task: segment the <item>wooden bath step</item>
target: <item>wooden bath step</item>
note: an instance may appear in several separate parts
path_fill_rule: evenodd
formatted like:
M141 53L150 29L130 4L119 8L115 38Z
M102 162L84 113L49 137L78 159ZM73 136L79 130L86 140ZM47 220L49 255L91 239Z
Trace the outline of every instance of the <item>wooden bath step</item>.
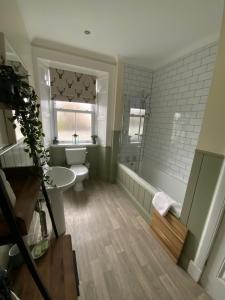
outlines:
M168 212L166 216L162 217L157 211L158 210L153 209L152 219L151 220L150 227L152 230L154 234L159 240L168 253L174 261L176 264L178 261L183 248L184 242L185 242L188 231L187 227L178 220L172 213Z

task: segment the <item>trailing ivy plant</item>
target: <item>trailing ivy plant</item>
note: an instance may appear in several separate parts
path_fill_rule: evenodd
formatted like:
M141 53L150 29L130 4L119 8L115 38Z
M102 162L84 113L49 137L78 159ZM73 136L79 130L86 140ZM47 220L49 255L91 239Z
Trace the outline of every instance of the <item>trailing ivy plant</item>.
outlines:
M28 80L28 76L22 76L16 73L15 72L12 67L2 64L0 66L0 102L6 105L7 108L14 110L14 116L9 120L13 123L13 127L16 128L16 120L20 127L21 133L23 134L25 147L24 151L27 152L32 159L34 164L38 169L41 176L43 180L48 182L49 180L48 176L46 176L41 168L49 162L49 151L45 149L43 143L43 139L44 135L42 127L42 123L39 119L40 105L38 102L38 98L33 88L29 85Z

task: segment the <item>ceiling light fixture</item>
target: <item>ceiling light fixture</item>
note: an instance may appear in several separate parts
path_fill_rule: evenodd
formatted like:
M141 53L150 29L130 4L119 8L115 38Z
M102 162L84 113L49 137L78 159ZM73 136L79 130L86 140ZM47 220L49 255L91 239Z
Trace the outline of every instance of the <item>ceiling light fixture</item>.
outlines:
M84 34L89 35L91 34L91 31L90 30L86 30L85 29Z

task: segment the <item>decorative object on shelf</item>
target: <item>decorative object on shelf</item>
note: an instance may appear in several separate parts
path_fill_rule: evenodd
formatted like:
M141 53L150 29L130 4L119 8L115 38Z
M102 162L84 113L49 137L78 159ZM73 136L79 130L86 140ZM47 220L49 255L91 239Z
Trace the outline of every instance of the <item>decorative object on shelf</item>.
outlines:
M14 244L9 250L9 252L10 266L14 269L19 268L24 262L23 258L17 245L18 244Z
M49 247L49 240L45 239L42 240L36 244L34 246L31 252L32 256L35 260L40 258L41 257L46 253Z
M34 164L37 168L39 170L40 176L44 181L49 181L49 179L43 172L41 167L46 164L48 164L49 158L49 151L44 148L43 141L44 134L42 128L42 123L39 119L40 104L38 104L38 98L33 88L29 85L28 80L28 76L25 75L23 76L16 73L11 66L9 66L2 64L0 67L0 101L4 104L10 109L14 110L14 116L9 120L13 123L13 127L16 128L15 120L19 123L21 132L24 137L24 142L26 146L25 150L33 160Z
M95 144L97 143L97 140L98 136L97 135L93 135L91 136L92 140L92 143Z
M53 144L58 144L59 142L57 138L58 137L54 137L53 142Z
M7 271L1 267L0 268L0 299L11 300L11 293L9 287L9 283L7 275Z
M73 137L73 141L76 145L78 142L79 134L78 136L75 132L72 136Z
M42 238L47 238L48 236L47 224L46 219L46 214L44 210L42 208L42 201L39 199L37 202L35 210L38 212L40 221L41 232Z

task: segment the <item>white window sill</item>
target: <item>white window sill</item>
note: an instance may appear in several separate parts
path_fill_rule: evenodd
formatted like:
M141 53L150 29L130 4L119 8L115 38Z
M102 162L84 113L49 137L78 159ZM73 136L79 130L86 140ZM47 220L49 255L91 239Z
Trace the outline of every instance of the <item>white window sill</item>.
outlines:
M62 147L74 148L89 147L94 147L98 146L98 144L94 144L90 142L91 143L79 143L75 144L75 143L64 142L60 142L57 144L51 144L51 147L55 148Z

